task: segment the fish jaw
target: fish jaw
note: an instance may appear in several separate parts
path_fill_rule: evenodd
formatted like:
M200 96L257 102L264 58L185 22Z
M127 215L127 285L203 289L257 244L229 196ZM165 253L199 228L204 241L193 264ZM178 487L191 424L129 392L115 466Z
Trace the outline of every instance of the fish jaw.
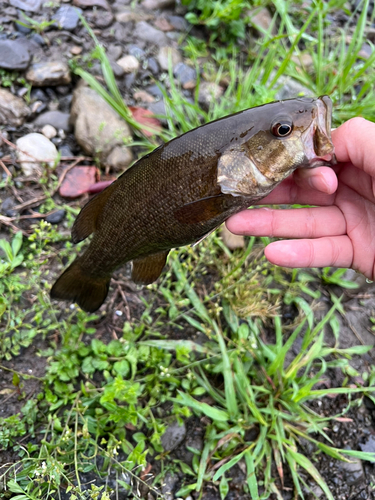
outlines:
M316 115L310 127L303 133L302 138L305 153L308 163L305 167L312 168L325 165L330 166L337 164L337 160L335 154L331 136L332 101L328 96L321 96L316 101Z

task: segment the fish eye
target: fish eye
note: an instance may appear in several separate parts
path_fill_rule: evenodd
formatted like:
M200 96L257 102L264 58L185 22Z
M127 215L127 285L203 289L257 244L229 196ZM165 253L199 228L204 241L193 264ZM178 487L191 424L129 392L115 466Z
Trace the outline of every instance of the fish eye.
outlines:
M280 138L286 137L292 133L293 127L292 123L285 121L279 121L275 123L274 123L271 128L271 133L276 137L282 137Z

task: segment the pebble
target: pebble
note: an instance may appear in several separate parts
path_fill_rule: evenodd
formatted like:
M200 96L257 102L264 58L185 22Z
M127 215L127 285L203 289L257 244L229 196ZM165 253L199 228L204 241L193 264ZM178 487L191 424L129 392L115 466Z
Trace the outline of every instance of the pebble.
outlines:
M109 3L105 0L73 0L73 4L79 7L84 8L97 6L95 7L101 7L106 10L110 10Z
M144 0L141 5L146 9L151 10L164 9L172 6L175 4L175 0Z
M14 199L13 197L8 197L2 202L1 207L1 213L8 217L14 217L18 214L17 210L13 210L13 207L17 205L17 203Z
M66 63L59 61L47 61L33 64L26 74L26 78L32 85L41 87L48 86L65 85L71 83L71 78L69 68Z
M126 55L116 61L118 65L122 68L125 73L133 73L137 72L140 66L140 63L138 59L132 55Z
M158 17L154 22L154 26L158 29L164 32L166 32L173 31L173 27L166 18L162 17Z
M187 430L184 422L180 427L179 422L175 421L167 427L166 431L161 437L161 443L165 451L170 451L174 449L185 440Z
M157 59L162 70L166 71L169 67L169 60L171 60L172 67L174 67L182 61L181 53L176 49L172 47L166 46L161 47L157 56Z
M71 112L71 121L75 128L75 136L78 143L87 154L98 156L104 161L116 146L123 146L124 140L131 137L131 133L127 123L122 120L118 115L95 91L87 87L81 85L74 91Z
M246 247L245 246L245 239L243 235L237 235L230 232L227 228L225 224L222 226L221 233L221 237L224 243L227 247L229 250L233 250Z
M30 133L16 140L16 144L19 149L16 152L17 158L20 165L25 176L40 175L42 171L41 163L47 163L50 168L54 166L55 161L58 157L58 153L54 144L42 134L36 133ZM27 153L28 153L32 156L30 157Z
M57 131L52 125L48 125L48 123L46 126L45 124L41 130L41 132L42 134L49 139L51 139L57 136Z
M155 58L151 57L147 59L147 69L152 72L155 76L156 75L159 73L159 66Z
M270 27L272 21L272 17L268 9L265 7L263 8L257 8L247 11L246 14L251 20L250 26L254 27L260 31L267 31ZM276 34L276 28L274 25L272 29L272 34Z
M110 167L115 171L122 171L126 169L131 164L133 159L133 155L131 149L127 147L123 146L116 146L107 157L105 161L105 164Z
M164 97L163 93L159 86L155 84L146 87L146 90L147 92L155 97L161 98Z
M103 12L99 10L97 10L92 18L92 20L96 27L102 29L106 28L111 25L114 19L114 18L113 14L109 11Z
M164 478L162 485L162 489L163 499L168 500L173 500L174 498L173 492L179 479L177 475L170 473L172 472L167 472Z
M30 60L31 56L29 52L23 43L16 40L0 40L0 68L11 70L25 70L29 65Z
M65 218L66 212L64 209L61 209L51 213L45 218L46 222L50 223L51 224L58 224Z
M282 75L278 80L274 86L279 88L275 95L275 100L282 100L286 99L299 97L304 96L311 96L312 92L309 89L290 77Z
M120 23L124 23L135 22L140 20L140 15L135 10L128 8L130 9L125 9L120 12L118 12L115 16L116 21Z
M222 95L224 90L221 86L214 82L202 82L199 87L198 102L203 105L207 108L214 102L218 100Z
M110 65L114 74L116 78L119 78L123 76L125 72L124 71L124 70L120 65L115 62L111 60L108 61L110 61Z
M111 60L115 61L120 58L123 52L123 50L121 46L119 45L111 44L107 49L107 57Z
M134 92L133 97L136 101L140 101L146 103L151 103L155 102L155 99L152 95L145 91L143 90L139 90L141 91Z
M168 40L166 36L162 31L158 30L145 21L141 21L136 24L134 32L134 36L142 41L157 45L158 46L165 46L168 44Z
M21 10L31 12L40 12L42 8L43 0L9 0L9 4L14 7Z
M349 457L352 463L342 462L339 463L340 468L344 471L345 479L348 486L356 484L363 484L365 480L364 472L361 460L353 457Z
M128 53L133 56L140 60L145 57L146 54L144 50L139 47L135 45L130 45L128 48Z
M50 125L57 129L61 129L66 132L70 131L71 127L69 122L70 118L70 114L62 112L63 111L48 111L40 115L34 120L34 124L39 127L42 127L46 125Z
M73 55L77 55L81 54L82 50L83 50L82 47L78 46L73 46L70 50L71 54Z
M73 31L77 27L79 20L79 14L82 14L82 10L76 7L72 7L71 5L62 5L56 12L53 17L57 24L59 28L65 30L69 31Z
M179 62L175 67L173 73L176 78L181 84L184 89L191 89L195 87L196 83L196 73L195 69L189 66L182 62Z
M175 29L178 31L185 31L187 30L189 25L185 19L184 17L178 16L170 15L172 16L168 16L168 19L170 23L173 27Z
M363 452L366 452L375 453L375 437L371 435L370 435L367 440L364 444L360 443L359 446ZM372 461L375 462L375 460Z
M14 95L9 91L0 87L0 125L16 126L15 127L23 125L24 121L31 111L22 98L18 97Z

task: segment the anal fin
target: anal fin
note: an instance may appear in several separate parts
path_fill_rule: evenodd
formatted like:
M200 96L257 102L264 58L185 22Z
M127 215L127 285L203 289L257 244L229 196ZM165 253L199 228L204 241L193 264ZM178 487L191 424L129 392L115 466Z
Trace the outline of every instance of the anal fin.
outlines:
M144 258L138 259L133 260L132 276L131 277L133 281L137 284L146 285L154 282L160 275L165 265L169 250L157 253Z

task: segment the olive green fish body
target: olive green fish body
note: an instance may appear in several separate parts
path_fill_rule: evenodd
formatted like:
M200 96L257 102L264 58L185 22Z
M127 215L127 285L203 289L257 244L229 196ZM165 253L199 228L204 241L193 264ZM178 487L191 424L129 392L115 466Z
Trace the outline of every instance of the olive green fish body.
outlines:
M51 297L76 301L89 312L97 309L105 299L112 273L128 261L133 261L133 279L141 284L154 281L161 272L170 249L199 241L233 214L263 198L297 167L311 167L333 158L333 148L330 138L330 100L326 97L316 99L298 99L274 103L243 111L197 128L161 146L141 159L105 190L90 201L82 210L73 226L72 239L77 242L94 233L88 249L65 271L52 288Z

